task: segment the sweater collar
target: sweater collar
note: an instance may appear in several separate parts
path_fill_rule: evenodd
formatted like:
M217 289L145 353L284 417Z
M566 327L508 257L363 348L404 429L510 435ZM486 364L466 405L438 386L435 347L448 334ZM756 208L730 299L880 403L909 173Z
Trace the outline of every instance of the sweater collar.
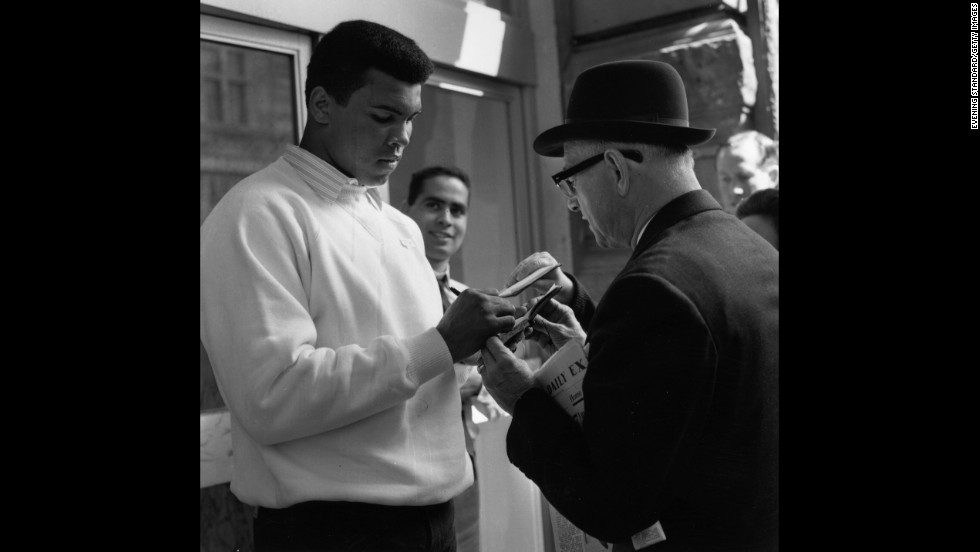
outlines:
M368 197L380 210L381 202L380 193L377 186L369 187L361 185L356 178L349 178L333 166L306 150L294 145L287 145L283 157L298 173L307 184L318 194L338 203L355 200L362 196Z

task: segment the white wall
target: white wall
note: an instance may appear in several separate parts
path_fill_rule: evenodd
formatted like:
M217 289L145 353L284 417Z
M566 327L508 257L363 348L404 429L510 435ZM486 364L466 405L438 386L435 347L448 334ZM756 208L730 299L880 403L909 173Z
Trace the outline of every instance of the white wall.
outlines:
M481 552L544 552L544 531L551 529L543 526L540 492L535 484L525 477L523 473L510 463L506 454L506 433L512 419L508 416L477 425L480 429L476 441L476 460L480 483L480 536Z

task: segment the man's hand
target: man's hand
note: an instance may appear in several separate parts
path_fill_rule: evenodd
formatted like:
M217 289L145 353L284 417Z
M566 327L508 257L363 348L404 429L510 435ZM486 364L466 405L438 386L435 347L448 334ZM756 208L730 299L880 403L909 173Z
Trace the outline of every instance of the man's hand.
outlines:
M538 343L547 354L552 354L573 338L585 343L586 334L575 317L571 308L552 299L544 307L535 319L532 325L533 333L530 338Z
M478 352L488 337L510 330L514 326L516 317L524 314L508 300L496 296L497 290L475 290L471 288L463 291L449 307L436 327L448 346L454 362L458 362Z
M483 385L481 376L475 368L471 368L468 376L460 388L461 399L465 405L467 399L474 397L479 393Z
M573 282L562 272L561 267L557 267L535 282L530 288L535 295L542 295L554 284L558 284L563 287L556 297L559 302L567 304L571 301L574 290ZM555 259L547 252L536 252L527 257L518 264L508 278L505 285L509 286L525 277L541 267L556 263Z
M482 356L484 363L482 370L483 384L493 398L502 409L508 413L512 414L517 401L525 392L534 386L533 373L526 362L516 357L496 336L486 339L486 344L482 351Z

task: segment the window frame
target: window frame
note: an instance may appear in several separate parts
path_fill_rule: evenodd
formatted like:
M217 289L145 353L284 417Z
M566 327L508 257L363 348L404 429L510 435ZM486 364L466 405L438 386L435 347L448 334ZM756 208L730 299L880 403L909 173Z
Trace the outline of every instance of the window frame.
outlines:
M532 215L536 210L536 195L532 191L527 146L525 139L528 122L528 115L522 86L493 80L487 77L479 76L437 64L435 70L425 85L437 87L441 84L454 85L481 91L484 98L501 101L507 104L508 118L508 126L511 131L509 143L512 162L511 179L513 198L514 227L516 250L519 260L534 252L536 225Z
M304 91L306 79L306 69L311 56L315 37L308 33L272 28L201 13L200 18L200 39L289 55L293 62L294 86L294 101L296 117L296 135L293 142L298 143L306 120L306 105Z

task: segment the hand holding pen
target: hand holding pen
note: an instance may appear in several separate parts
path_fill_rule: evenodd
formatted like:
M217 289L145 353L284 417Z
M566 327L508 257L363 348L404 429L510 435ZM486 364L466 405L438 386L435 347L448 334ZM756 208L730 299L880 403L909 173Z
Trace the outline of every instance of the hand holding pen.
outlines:
M476 352L483 347L487 338L508 331L514 327L516 318L523 315L527 310L523 307L515 307L509 300L497 296L497 289L478 290L470 288L462 291L446 311L436 327L447 344L454 363L462 360Z
M527 310L526 314L516 320L513 328L506 332L498 336L504 346L512 352L516 350L517 344L525 338L531 335L533 325L542 308L547 305L550 300L560 292L562 286L555 284L542 296L535 299L528 303L529 309L525 306L520 308ZM484 364L482 358L478 364L478 371L482 374Z

